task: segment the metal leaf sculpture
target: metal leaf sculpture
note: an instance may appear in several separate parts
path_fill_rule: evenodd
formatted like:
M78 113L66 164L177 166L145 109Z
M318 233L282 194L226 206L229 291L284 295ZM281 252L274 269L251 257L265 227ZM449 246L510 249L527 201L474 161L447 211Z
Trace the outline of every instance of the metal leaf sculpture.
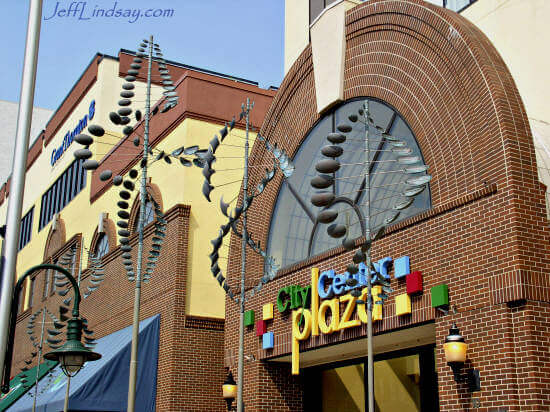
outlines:
M237 197L227 204L221 196L219 205L222 213L227 219L227 223L220 226L218 236L211 241L212 249L209 257L211 261L211 273L230 299L237 301L244 297L240 297L232 290L222 272L218 261L220 257L219 250L223 243L224 239L231 231L239 238L243 239L243 233L238 227L242 220L243 213L250 208L255 198L261 195L266 187L273 179L277 170L281 171L285 179L292 175L294 167L283 150L272 144L258 133L257 138L273 157L273 169L266 168L265 175L256 186L249 193L245 199L240 199L240 206L236 206L230 210L230 204L239 198ZM216 151L224 145L224 140L231 135L237 121L235 116L231 121L224 126L210 141L208 151L201 155L204 179L202 190L204 196L210 203L212 191L219 187L229 184L240 184L242 180L217 185L212 182L212 175L217 172L213 166L216 161ZM274 279L278 268L274 258L267 255L266 251L262 249L259 242L254 241L249 230L245 230L246 236L246 244L264 260L265 266L264 274L257 285L250 290L250 296L261 290L262 286L269 281ZM247 130L252 129L248 115L252 105L247 104L246 110L243 103L242 109L238 116L238 122L245 118ZM249 156L246 144L244 157Z
M406 141L390 134L388 130L376 124L369 111L369 105L367 101L357 113L350 113L348 118L351 123L356 123L364 128L365 144L365 159L362 164L365 171L361 190L366 191L366 235L361 243L357 245L357 240L350 238L347 225L332 223L338 218L338 211L332 208L335 199L327 189L334 185L336 171L348 164L343 164L337 159L345 152L345 147L341 146L348 139L347 134L353 131L354 126L343 122L337 126L338 132L328 134L327 139L330 144L322 148L321 152L325 158L316 164L316 169L320 174L311 180L311 186L320 190L311 197L311 204L322 208L316 220L322 224L328 224L327 233L334 238L344 238L342 244L346 250L352 250L359 246L353 258L353 263L348 266L348 272L352 274L359 270L357 265L364 262L372 266L371 284L382 286L384 293L380 294L376 304L382 304L392 290L389 281L380 275L370 263L370 250L372 242L382 237L387 226L396 221L402 211L413 204L415 196L423 192L431 178L426 172L428 168L419 156L411 155L412 149L407 147ZM372 226L371 203L383 200L387 206L376 213L382 215L376 226ZM370 188L385 187L391 186L392 195L379 199L370 199ZM385 185L371 187L371 179L378 174L392 175L392 181ZM371 142L377 145L377 152L382 150L390 155L383 160L377 160L376 155L371 159L369 154ZM350 292L358 298L361 294L359 287ZM357 286L357 279L350 278L353 285L347 285L353 287ZM373 168L374 163L383 163L384 167ZM345 176L337 179L346 179Z
M144 41L132 63L127 71L118 102L118 108L108 115L113 126L122 128L123 140L130 139L137 148L142 147L143 151L135 154L143 177L146 175L147 167L161 160L168 165L180 165L184 167L196 166L201 168L206 164L211 165L214 159L207 156L207 150L195 145L186 147L182 146L170 151L154 149L148 144L145 150L145 141L148 136L148 132L145 127L151 119L176 107L179 101L178 91L171 77L170 72L159 46L148 41ZM123 185L124 189L119 192L120 200L117 204L120 209L117 214L120 219L117 223L121 246L124 253L123 262L129 280L134 282L136 273L133 268L130 240L128 201L137 185L132 181L138 178L139 172L133 168L129 173L130 180L114 174L112 170L107 169L100 172L100 180L118 186ZM92 159L93 154L90 149L96 138L108 135L118 139L118 136L107 133L102 126L94 124L88 127L88 134L81 133L74 139L84 147L78 151L79 158L85 159L84 169L93 170L99 167L98 162ZM161 83L164 90L161 95L154 97L160 99L151 107L151 90L147 89L145 97L139 96L135 84L140 79L146 79L149 85L154 80ZM83 295L84 300L90 296L103 279L96 276L90 281L91 285ZM144 275L144 281L149 280L156 261L150 259ZM132 106L133 99L146 100L145 110ZM130 126L132 113L134 113L136 123ZM211 143L215 148L218 143L213 139ZM150 253L150 257L159 258L155 253ZM145 135L140 135L142 126L144 127ZM160 246L161 242L154 242L154 247ZM158 217L160 209L155 208L155 213ZM140 185L144 185L143 179Z

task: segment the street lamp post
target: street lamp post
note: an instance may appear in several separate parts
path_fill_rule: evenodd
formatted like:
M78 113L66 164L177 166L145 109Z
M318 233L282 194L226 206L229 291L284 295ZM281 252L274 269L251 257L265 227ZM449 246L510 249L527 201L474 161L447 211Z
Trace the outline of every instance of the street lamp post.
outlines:
M67 339L65 343L62 347L47 354L44 357L49 360L59 361L65 374L74 376L80 369L86 361L92 361L100 359L101 355L88 349L81 343L82 329L82 320L80 319L79 306L81 300L79 287L73 276L65 269L59 266L51 264L43 264L32 267L21 276L16 284L11 302L11 307L9 328L7 331L7 342L1 389L3 393L8 393L11 371L11 363L13 355L14 338L16 326L17 312L17 308L23 284L27 277L38 271L50 269L62 273L69 281L72 285L74 292L72 318L68 320L67 333Z
M26 42L17 125L10 195L6 223L5 250L5 263L1 272L2 282L0 301L0 371L5 369L6 360L4 357L7 347L8 338L7 334L10 317L10 302L15 275L18 250L18 244L20 233L20 225L27 159L29 137L32 117L40 31L42 12L42 0L30 0Z

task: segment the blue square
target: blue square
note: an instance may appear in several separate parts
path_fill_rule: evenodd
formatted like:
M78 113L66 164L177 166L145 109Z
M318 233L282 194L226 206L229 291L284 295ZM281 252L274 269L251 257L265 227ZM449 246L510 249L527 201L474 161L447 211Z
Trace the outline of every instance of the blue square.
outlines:
M272 332L267 332L262 335L263 340L263 344L262 348L265 349L273 349L274 345L274 333Z
M402 256L394 261L394 275L395 279L404 277L410 273L410 269L409 256Z

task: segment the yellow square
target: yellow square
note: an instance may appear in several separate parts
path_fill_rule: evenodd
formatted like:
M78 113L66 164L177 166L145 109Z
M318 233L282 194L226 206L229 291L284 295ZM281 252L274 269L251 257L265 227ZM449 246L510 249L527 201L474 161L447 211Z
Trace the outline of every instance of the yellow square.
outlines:
M378 285L372 287L372 291L373 301L374 302L372 314L373 316L373 321L377 321L382 320L383 316L382 308L383 306L384 305L375 303L383 300L378 296L382 291L382 287Z
M401 315L410 314L412 310L411 309L411 302L410 297L407 293L395 296L396 315L401 316Z
M268 303L264 305L263 306L263 320L269 320L273 319L273 303Z

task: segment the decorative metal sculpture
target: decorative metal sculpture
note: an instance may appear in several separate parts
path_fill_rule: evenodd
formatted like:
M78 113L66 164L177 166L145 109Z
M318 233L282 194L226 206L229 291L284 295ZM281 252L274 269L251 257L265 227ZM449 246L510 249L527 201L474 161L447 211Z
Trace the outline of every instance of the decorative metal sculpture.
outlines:
M139 155L139 171L131 168L126 179L119 175L113 176L112 170L103 170L100 175L100 180L107 181L112 180L113 185L122 187L119 192L117 228L122 251L121 259L126 270L128 280L135 283L135 300L133 322L134 333L132 345L128 402L128 410L133 412L135 405L135 385L137 373L137 331L139 327L139 315L141 284L150 280L159 257L164 238L167 223L159 205L146 189L148 167L161 160L170 165L179 164L184 167L203 167L208 158L208 151L197 146L179 147L168 153L150 147L149 136L149 125L151 118L167 112L178 104L179 97L159 45L153 42L153 36L143 40L127 72L118 103L119 109L108 114L110 121L116 126L122 127L123 140L134 134L133 145L144 148ZM89 148L95 139L107 134L101 125L91 124L87 130L92 136L81 134L74 139L85 147L75 152L75 158L84 159L83 168L87 170L96 170L100 164L91 158L93 154ZM140 205L137 230L138 236L135 270L130 237L128 201L136 187L139 187ZM143 249L143 232L146 207L148 202L152 203L156 219L154 234L145 269L142 267ZM145 59L147 64L147 72L142 74L146 81L145 107L132 109L132 99L136 97L136 82ZM163 86L162 100L151 109L152 83L154 77ZM142 121L144 126L143 137L137 133L137 127ZM137 123L130 127L132 112ZM156 67L157 74L153 74L153 62ZM140 177L139 186L134 182ZM92 292L95 286L89 288Z
M211 241L212 245L212 250L209 256L211 263L211 272L230 299L234 301L240 305L239 345L237 399L237 410L242 412L242 396L244 352L244 311L246 298L245 277L246 247L249 247L263 258L265 271L258 284L250 290L250 296L258 293L267 282L274 279L278 268L274 258L270 256L261 247L260 242L254 241L247 225L247 212L254 200L264 192L265 188L273 179L278 168L286 179L292 175L294 168L285 152L275 144L272 144L258 133L257 137L273 156L273 164L271 168L266 167L264 176L250 194L248 190L249 168L249 131L254 129L250 124L250 112L254 104L247 99L246 107L243 103L238 117L239 121L245 120L246 133L244 146L236 145L230 145L244 148L244 178L214 186L211 181L211 177L216 171L213 166L217 159L215 153L219 146L224 144L224 139L230 135L237 122L236 116L219 131L219 136L215 135L210 142L209 148L203 158L203 175L205 179L202 188L202 193L209 202L211 201L210 194L215 188L232 184L243 184L242 196L237 196L226 204L221 197L220 202L221 213L227 218L227 223L221 226L217 237ZM231 231L242 240L240 295L234 292L223 275L218 263L220 256L219 251L223 244L223 240ZM229 208L232 202L236 202L235 206L230 212ZM238 227L240 222L241 231Z
M129 240L131 234L129 226L129 201L135 188L139 187L140 194L145 193L142 203L152 202L156 219L156 229L153 244L148 254L148 263L141 280L147 283L150 279L159 256L165 233L166 221L158 203L145 189L147 169L154 163L162 160L167 164L179 164L185 167L203 167L207 150L194 146L180 146L169 153L149 147L149 119L161 113L165 113L177 105L179 99L169 71L159 46L150 40L143 40L126 74L118 103L119 109L110 113L109 118L114 125L122 128L123 139L127 139L132 134L136 135L132 143L137 147L143 145L143 151L140 156L139 169L131 169L126 179L119 175L113 175L111 170L103 170L99 177L101 181L112 181L113 185L122 187L119 193L117 226L122 250L121 258L129 281L134 282L136 278L135 262L132 257L132 247ZM74 156L78 159L85 159L83 166L85 170L96 170L100 163L90 158L94 155L90 149L95 140L108 134L102 126L92 123L88 128L88 132L95 137L85 134L80 134L74 139L85 148L75 151ZM151 110L150 105L152 92L151 85L153 79L161 83L163 88L162 101ZM144 96L136 96L137 91L135 82L140 75L146 78L147 86ZM146 103L145 108L131 109L132 98L144 99ZM94 291L102 276L96 276L84 297L85 298ZM143 121L145 128L144 136L138 135L137 127ZM146 74L141 72L144 59L150 61ZM138 261L142 261L139 249L143 243L141 236L138 245ZM130 126L132 120L130 116L133 112L137 124ZM138 232L142 229L140 209L138 224ZM134 183L141 176L141 186ZM153 66L159 74L152 74ZM95 259L91 257L92 265ZM154 157L151 161L149 156Z
M357 113L350 113L348 118L351 123L357 123L364 127L365 157L362 163L364 170L364 183L360 190L364 190L366 200L364 204L365 210L365 221L354 222L365 227L364 241L358 245L358 240L346 236L349 232L347 226L339 223L334 223L338 216L338 211L331 208L335 199L333 191L327 190L333 186L336 179L335 172L353 164L342 164L337 160L344 152L342 145L353 128L351 124L343 123L337 126L338 133L331 133L326 137L330 144L323 147L321 151L326 158L316 163L316 169L320 174L311 180L312 187L320 190L311 197L311 204L323 208L317 216L317 222L328 224L327 233L334 238L343 238L342 245L349 251L359 247L353 256L353 262L347 266L348 272L353 275L359 271L358 264L365 262L368 294L366 302L358 299L358 304L366 304L368 311L367 333L368 337L368 377L369 411L374 411L373 384L372 313L373 298L371 290L373 285L380 285L383 291L377 304L382 304L392 291L389 280L385 278L376 271L372 263L370 254L372 242L383 236L385 228L397 219L402 211L410 206L417 195L424 191L432 176L426 174L428 166L422 163L421 157L413 155L405 140L391 135L389 131L377 125L369 112L369 104L367 100ZM375 215L383 215L382 223L374 225L371 210L376 202L391 202L388 208L380 207ZM379 174L392 175L392 182L379 186L371 185L371 177ZM382 188L390 188L394 193L381 199L371 199L371 189ZM348 277L347 286L355 288L350 292L354 297L359 298L362 294L356 278ZM370 154L384 150L390 153L387 159L381 160ZM343 180L357 177L358 176L337 177ZM377 149L370 148L373 143L377 145Z

